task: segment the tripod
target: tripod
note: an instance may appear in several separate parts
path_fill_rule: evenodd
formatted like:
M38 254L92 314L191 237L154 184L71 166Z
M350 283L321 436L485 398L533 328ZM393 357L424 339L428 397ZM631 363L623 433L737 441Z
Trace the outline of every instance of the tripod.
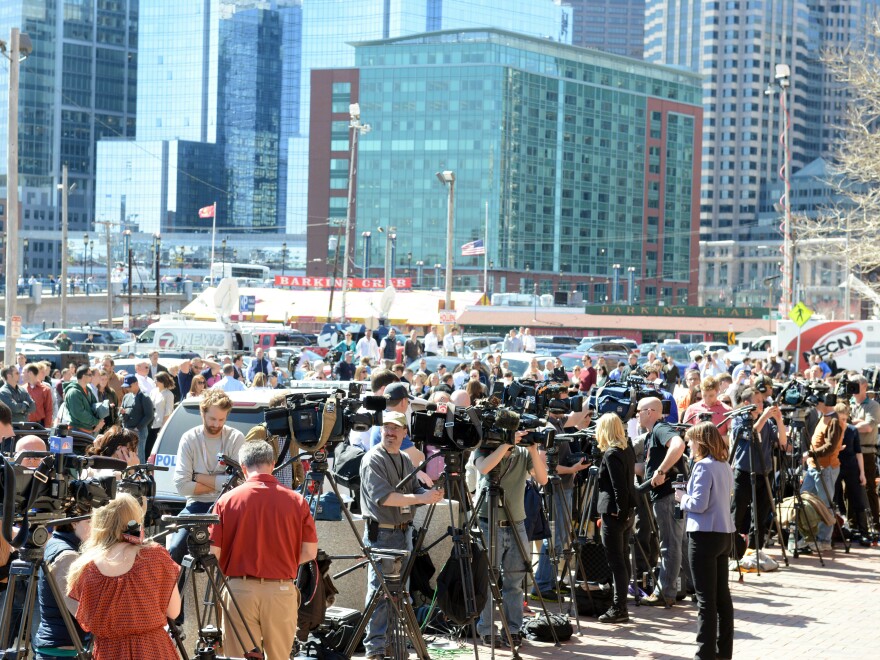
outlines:
M561 478L558 473L558 448L554 445L545 452L547 466L548 480L544 487L544 509L548 516L550 535L547 541L547 557L554 574L554 584L557 580L556 569L559 559L563 558L563 574L567 576L571 585L569 611L573 608L577 629L581 631L580 620L575 598L576 572L578 567L584 573L581 556L573 552L572 512L565 497ZM557 547L556 539L557 525L562 525L565 541L562 548ZM559 604L560 614L565 614L561 598ZM571 561L573 554L578 565ZM556 592L561 597L561 591L557 588ZM540 587L536 584L536 591L540 592ZM563 439L558 436L555 440L559 441ZM561 511L556 510L560 504Z
M745 419L740 431L743 439L748 445L749 457L749 470L751 497L751 526L754 531L756 555L756 564L757 574L760 578L760 555L763 543L762 522L759 518L757 490L756 455L760 469L760 473L764 480L766 497L772 498L773 494L766 468L763 452L763 439L759 432L755 433L753 423L750 417ZM777 513L774 511L773 518L779 539L785 565L789 566L788 558ZM744 576L740 571L740 581Z
M472 545L473 539L469 526L461 524L469 519L470 499L465 480L461 451L444 449L439 452L445 463L444 472L438 481L445 486L446 498L449 504L450 525L446 533L421 551L426 553L448 536L452 541L452 553L450 559L458 562L463 588L466 616L468 617L475 659L479 657L475 622L480 613L477 604L477 598L472 569L473 559ZM415 548L422 547L436 508L432 503L427 512L415 544ZM422 469L431 460L439 455L435 454L426 459L418 469ZM452 508L453 500L458 503L457 518ZM495 591L499 586L490 582ZM506 621L503 625L507 631Z
M42 570L62 617L67 632L74 645L77 659L84 660L92 657L90 652L86 651L78 633L72 617L66 606L63 594L51 573L44 557L45 544L49 541L49 534L46 525L62 525L88 519L88 516L49 521L43 524L30 524L26 542L18 551L19 556L11 565L0 623L0 643L5 644L10 635L16 587L20 581L24 581L25 595L20 623L15 638L9 646L2 651L2 658L9 660L24 660L30 657L31 647L31 639L30 635L36 601L39 572Z
M630 535L630 558L631 568L630 589L633 594L636 605L640 606L642 598L646 595L642 588L647 586L644 582L640 588L638 580L638 570L637 551L645 565L651 567L651 562L647 552L638 537L634 527ZM637 496L641 501L642 506L636 505L636 512L644 517L648 524L652 538L658 538L656 522L646 491L636 489ZM652 575L652 588L654 580Z
M382 598L387 600L391 622L392 637L398 657L402 659L407 657L406 636L421 660L429 660L430 657L406 588L406 580L416 553L367 547L357 530L353 517L341 497L337 483L328 469L328 449L323 448L311 454L310 469L301 488L311 510L323 490L325 479L329 484L341 504L341 509L362 551L365 561L339 574L343 575L359 567L369 565L377 576L380 586L368 604L360 623L346 650L346 656L352 657L371 617ZM391 572L385 576L380 567ZM408 563L401 567L408 554Z
M224 623L228 622L239 646L246 648L238 627L230 616L230 610L222 598L224 588L249 638L251 651L245 654L245 658L263 658L259 645L246 625L240 608L229 587L228 580L221 572L216 558L210 551L208 525L219 523L219 515L163 516L163 522L171 522L173 527L187 529L187 545L188 553L183 559L178 585L182 596L190 585L195 604L199 596L195 575L203 572L207 579L206 593L200 609L196 604L198 639L194 657L201 659L217 658L216 651L222 640L219 617L221 611ZM183 659L190 660L184 647L182 634L178 626L172 619L168 619L170 632Z
M791 485L794 500L793 504L795 515L791 517L789 524L789 538L792 545L792 556L798 559L800 552L798 545L799 528L802 521L806 523L804 527L809 529L813 540L813 548L816 552L821 566L825 566L821 550L818 545L817 532L817 526L811 523L806 513L801 494L799 472L801 467L798 463L803 439L805 411L796 409L790 423L789 432L790 443L792 448L791 455L786 455L783 465L781 491L785 492L786 482ZM780 499L777 503L777 515L779 515ZM785 465L786 461L790 461L790 465Z
M483 545L488 548L489 577L493 598L501 613L501 623L511 649L514 659L519 658L503 608L502 593L500 587L501 575L497 561L497 530L502 522L511 523L514 519L507 504L500 484L501 478L500 462L488 472L488 483L479 494L469 521L469 527L482 530L476 519L485 502L487 516L485 523L488 534L488 544ZM534 582L534 576L529 553L515 529L511 527L511 535L514 539L527 573ZM491 644L491 656L494 657L495 649L494 620L494 607L491 607L489 624ZM539 593L541 608L546 619L550 621L545 602ZM498 508L502 508L506 516L505 521L499 521L497 514ZM553 626L550 626L555 645L559 647L559 641Z

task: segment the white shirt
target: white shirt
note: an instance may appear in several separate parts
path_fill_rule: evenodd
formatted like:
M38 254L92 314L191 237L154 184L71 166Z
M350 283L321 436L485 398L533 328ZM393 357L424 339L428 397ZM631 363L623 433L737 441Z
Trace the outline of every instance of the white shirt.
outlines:
M523 350L526 352L530 352L534 353L536 350L536 341L534 336L530 334L524 334L520 337L523 344Z
M158 387L150 393L150 398L154 406L154 416L151 428L161 428L166 418L173 412L174 404L173 395L170 390L161 390L161 392Z
M378 361L380 357L378 344L373 337L368 338L364 335L357 343L355 352L358 357L366 357L373 361Z
M149 395L156 387L155 382L151 378L137 374L136 375L140 389L145 395Z
M212 387L228 392L237 391L243 391L246 389L243 383L233 377L225 376Z
M435 354L439 352L439 342L437 336L434 332L430 332L424 336L424 347L426 353L433 353Z

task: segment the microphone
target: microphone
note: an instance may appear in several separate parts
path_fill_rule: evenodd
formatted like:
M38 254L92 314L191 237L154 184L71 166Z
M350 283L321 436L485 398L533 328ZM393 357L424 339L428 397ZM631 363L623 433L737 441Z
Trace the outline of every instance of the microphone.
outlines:
M514 411L502 408L497 411L495 422L499 429L509 431L515 431L519 429L520 421L520 415Z

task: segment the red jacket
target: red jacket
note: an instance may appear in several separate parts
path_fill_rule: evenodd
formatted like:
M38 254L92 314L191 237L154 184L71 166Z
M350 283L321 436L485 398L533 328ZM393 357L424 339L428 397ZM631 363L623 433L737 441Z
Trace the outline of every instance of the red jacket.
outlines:
M36 408L34 412L28 416L28 421L39 423L48 429L52 426L53 418L53 396L50 386L44 383L38 383L34 386L27 384L27 392L35 402Z

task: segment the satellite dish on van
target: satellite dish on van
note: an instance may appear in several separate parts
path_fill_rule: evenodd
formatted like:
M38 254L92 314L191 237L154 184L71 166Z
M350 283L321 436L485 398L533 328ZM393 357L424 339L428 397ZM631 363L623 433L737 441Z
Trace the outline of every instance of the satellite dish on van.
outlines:
M382 318L387 318L394 300L396 293L394 286L387 286L385 289L380 299L379 306Z
M233 278L224 278L218 284L214 294L214 305L216 313L223 318L230 318L233 314L237 314L239 310L239 292L237 280Z

